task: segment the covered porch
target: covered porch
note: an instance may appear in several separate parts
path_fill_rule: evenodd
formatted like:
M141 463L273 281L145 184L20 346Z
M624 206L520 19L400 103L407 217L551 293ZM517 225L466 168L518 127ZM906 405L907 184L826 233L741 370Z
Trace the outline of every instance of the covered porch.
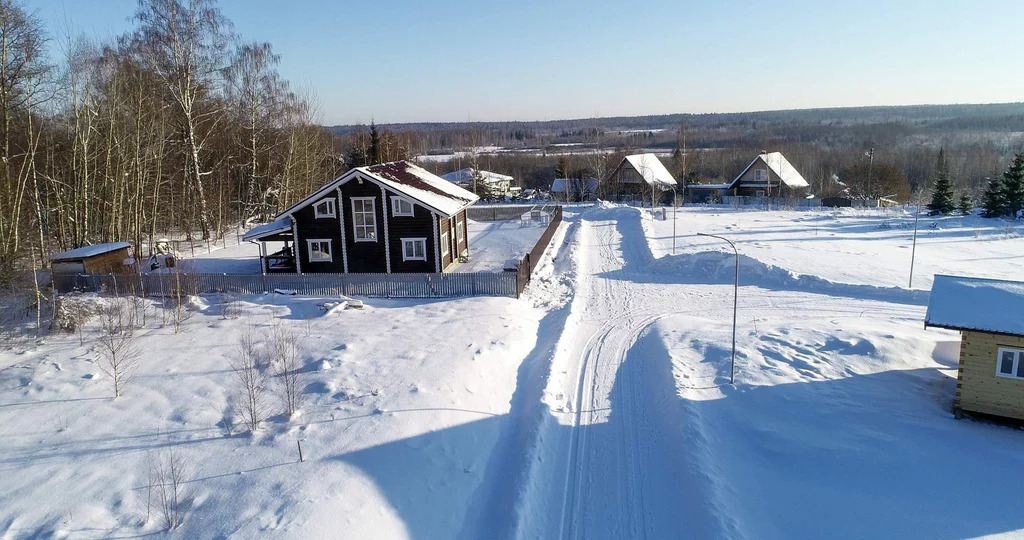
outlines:
M293 243L292 223L289 217L283 217L273 222L254 228L243 236L243 240L259 245L261 274L290 273L297 273L296 255ZM269 253L268 243L284 245L276 251Z

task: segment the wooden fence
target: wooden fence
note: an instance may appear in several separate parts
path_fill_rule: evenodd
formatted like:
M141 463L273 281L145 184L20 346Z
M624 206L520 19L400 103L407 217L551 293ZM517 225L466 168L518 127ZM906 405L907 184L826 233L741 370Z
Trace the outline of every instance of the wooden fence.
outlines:
M529 282L534 268L549 245L554 234L562 220L562 206L556 206L550 222L538 241L531 251L525 255L523 259L519 263L516 274L516 296L521 295L526 286Z
M516 272L495 273L417 273L327 274L271 274L267 275L229 274L152 273L134 274L54 274L53 286L60 293L75 291L121 294L166 296L219 293L260 294L281 290L294 291L299 294L319 296L355 296L401 298L440 298L478 296L518 296Z

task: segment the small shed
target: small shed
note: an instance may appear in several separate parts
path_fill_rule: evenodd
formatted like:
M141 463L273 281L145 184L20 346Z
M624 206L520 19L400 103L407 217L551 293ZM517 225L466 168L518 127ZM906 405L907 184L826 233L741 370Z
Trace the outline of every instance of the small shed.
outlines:
M959 418L964 411L988 414L1024 420L1024 282L954 276L937 275L934 280L924 326L959 330L962 334L954 411Z
M125 261L131 258L131 244L127 242L113 242L80 247L53 255L49 257L54 273L68 274L89 273L124 273L126 269Z

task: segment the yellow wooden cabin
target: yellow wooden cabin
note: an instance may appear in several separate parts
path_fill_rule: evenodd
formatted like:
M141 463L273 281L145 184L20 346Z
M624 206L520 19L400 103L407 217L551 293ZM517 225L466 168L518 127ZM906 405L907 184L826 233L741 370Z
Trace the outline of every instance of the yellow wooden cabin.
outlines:
M1024 420L1024 282L952 276L937 275L934 280L924 326L958 330L962 336L954 411L958 419L965 412L974 412Z

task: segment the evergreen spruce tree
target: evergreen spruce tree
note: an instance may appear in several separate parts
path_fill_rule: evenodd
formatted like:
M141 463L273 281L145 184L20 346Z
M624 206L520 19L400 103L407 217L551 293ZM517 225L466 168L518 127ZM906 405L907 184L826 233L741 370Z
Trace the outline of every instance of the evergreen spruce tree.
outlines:
M932 198L927 207L931 213L950 214L956 209L953 187L943 149L940 149L938 160L935 182L933 187Z
M1003 196L1003 187L999 178L995 177L990 180L987 186L982 199L983 217L990 218L1002 217L1006 211L1006 207Z
M1018 214L1024 210L1024 154L1016 153L1008 170L1003 174L1002 189L1002 198L1005 206L1004 214L1012 218L1016 218Z
M369 158L370 162L369 165L374 165L379 163L382 161L381 156L381 140L379 131L374 121L371 121L370 134L370 139Z
M973 212L975 203L974 199L970 194L965 192L961 194L958 203L958 208L961 213L965 216L969 215Z

